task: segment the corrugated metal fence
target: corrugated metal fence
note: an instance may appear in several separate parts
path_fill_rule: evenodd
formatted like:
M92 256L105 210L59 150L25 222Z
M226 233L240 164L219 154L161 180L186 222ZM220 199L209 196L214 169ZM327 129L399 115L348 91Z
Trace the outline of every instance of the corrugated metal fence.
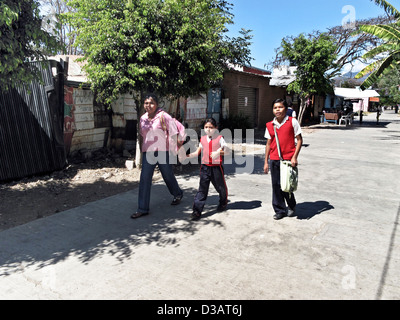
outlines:
M0 93L0 182L50 172L61 169L65 166L66 160L63 137L63 119L64 115L63 104L63 77L61 64L53 62L47 62L45 66L39 63L33 63L42 73L44 84L35 81L29 85L19 87ZM57 68L58 77L54 79L52 73L52 65Z

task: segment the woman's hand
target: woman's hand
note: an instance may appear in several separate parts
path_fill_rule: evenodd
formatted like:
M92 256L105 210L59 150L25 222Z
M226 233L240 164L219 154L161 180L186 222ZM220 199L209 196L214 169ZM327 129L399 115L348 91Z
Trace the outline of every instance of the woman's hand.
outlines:
M180 147L178 151L178 159L181 163L189 157L186 155L186 151L184 147Z

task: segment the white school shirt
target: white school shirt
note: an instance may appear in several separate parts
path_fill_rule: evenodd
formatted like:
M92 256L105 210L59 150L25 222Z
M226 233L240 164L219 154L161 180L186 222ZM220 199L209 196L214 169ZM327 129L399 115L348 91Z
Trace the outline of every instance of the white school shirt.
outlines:
M220 144L220 148L223 149L225 148L226 144L226 142L222 136L221 137L219 142ZM212 139L207 135L207 142L209 143ZM199 147L202 148L204 147L202 145L200 141L199 143Z
M302 133L302 131L299 123L296 118L292 118L292 125L294 129L294 133L295 137L300 134ZM289 118L288 115L287 117L286 115L284 119L281 124L276 120L276 116L273 120L273 122L276 126L278 130ZM267 139L271 139L269 132L267 127L265 133L264 137Z

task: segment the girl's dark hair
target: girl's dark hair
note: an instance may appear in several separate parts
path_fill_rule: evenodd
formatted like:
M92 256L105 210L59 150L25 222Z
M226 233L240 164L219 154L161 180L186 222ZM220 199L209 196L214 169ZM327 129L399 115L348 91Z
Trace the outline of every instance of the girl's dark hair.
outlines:
M215 119L211 117L212 118L208 118L204 121L203 126L203 128L205 124L209 122L210 123L216 128L217 128L217 123Z
M288 104L286 100L279 98L275 100L274 100L272 104L272 108L274 105L274 104L278 103L282 103L286 109L288 108Z
M145 95L144 100L151 98L155 101L158 106L159 103L158 98L155 94L151 93L149 93Z

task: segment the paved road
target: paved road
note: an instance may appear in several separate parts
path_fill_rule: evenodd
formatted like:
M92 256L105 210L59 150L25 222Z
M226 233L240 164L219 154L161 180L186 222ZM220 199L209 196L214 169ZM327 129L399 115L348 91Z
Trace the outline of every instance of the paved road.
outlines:
M365 117L363 127L356 123L349 127L333 125L320 125L313 133L304 135L304 146L300 155L297 217L275 221L272 217L270 177L262 173L264 147L246 145L248 158L236 158L237 162L246 160L249 167L254 159L254 170L248 172L236 164L226 166L230 202L228 212L216 213L217 195L212 189L202 220L192 223L188 219L198 183L198 176L183 176L178 179L185 192L183 202L177 207L169 206L171 199L163 182L156 183L152 190L152 212L149 216L133 221L128 216L137 208L137 189L56 214L0 233L0 299L262 299L400 299L400 233L398 229L400 205L400 117L388 110L382 116L377 126L373 115Z

